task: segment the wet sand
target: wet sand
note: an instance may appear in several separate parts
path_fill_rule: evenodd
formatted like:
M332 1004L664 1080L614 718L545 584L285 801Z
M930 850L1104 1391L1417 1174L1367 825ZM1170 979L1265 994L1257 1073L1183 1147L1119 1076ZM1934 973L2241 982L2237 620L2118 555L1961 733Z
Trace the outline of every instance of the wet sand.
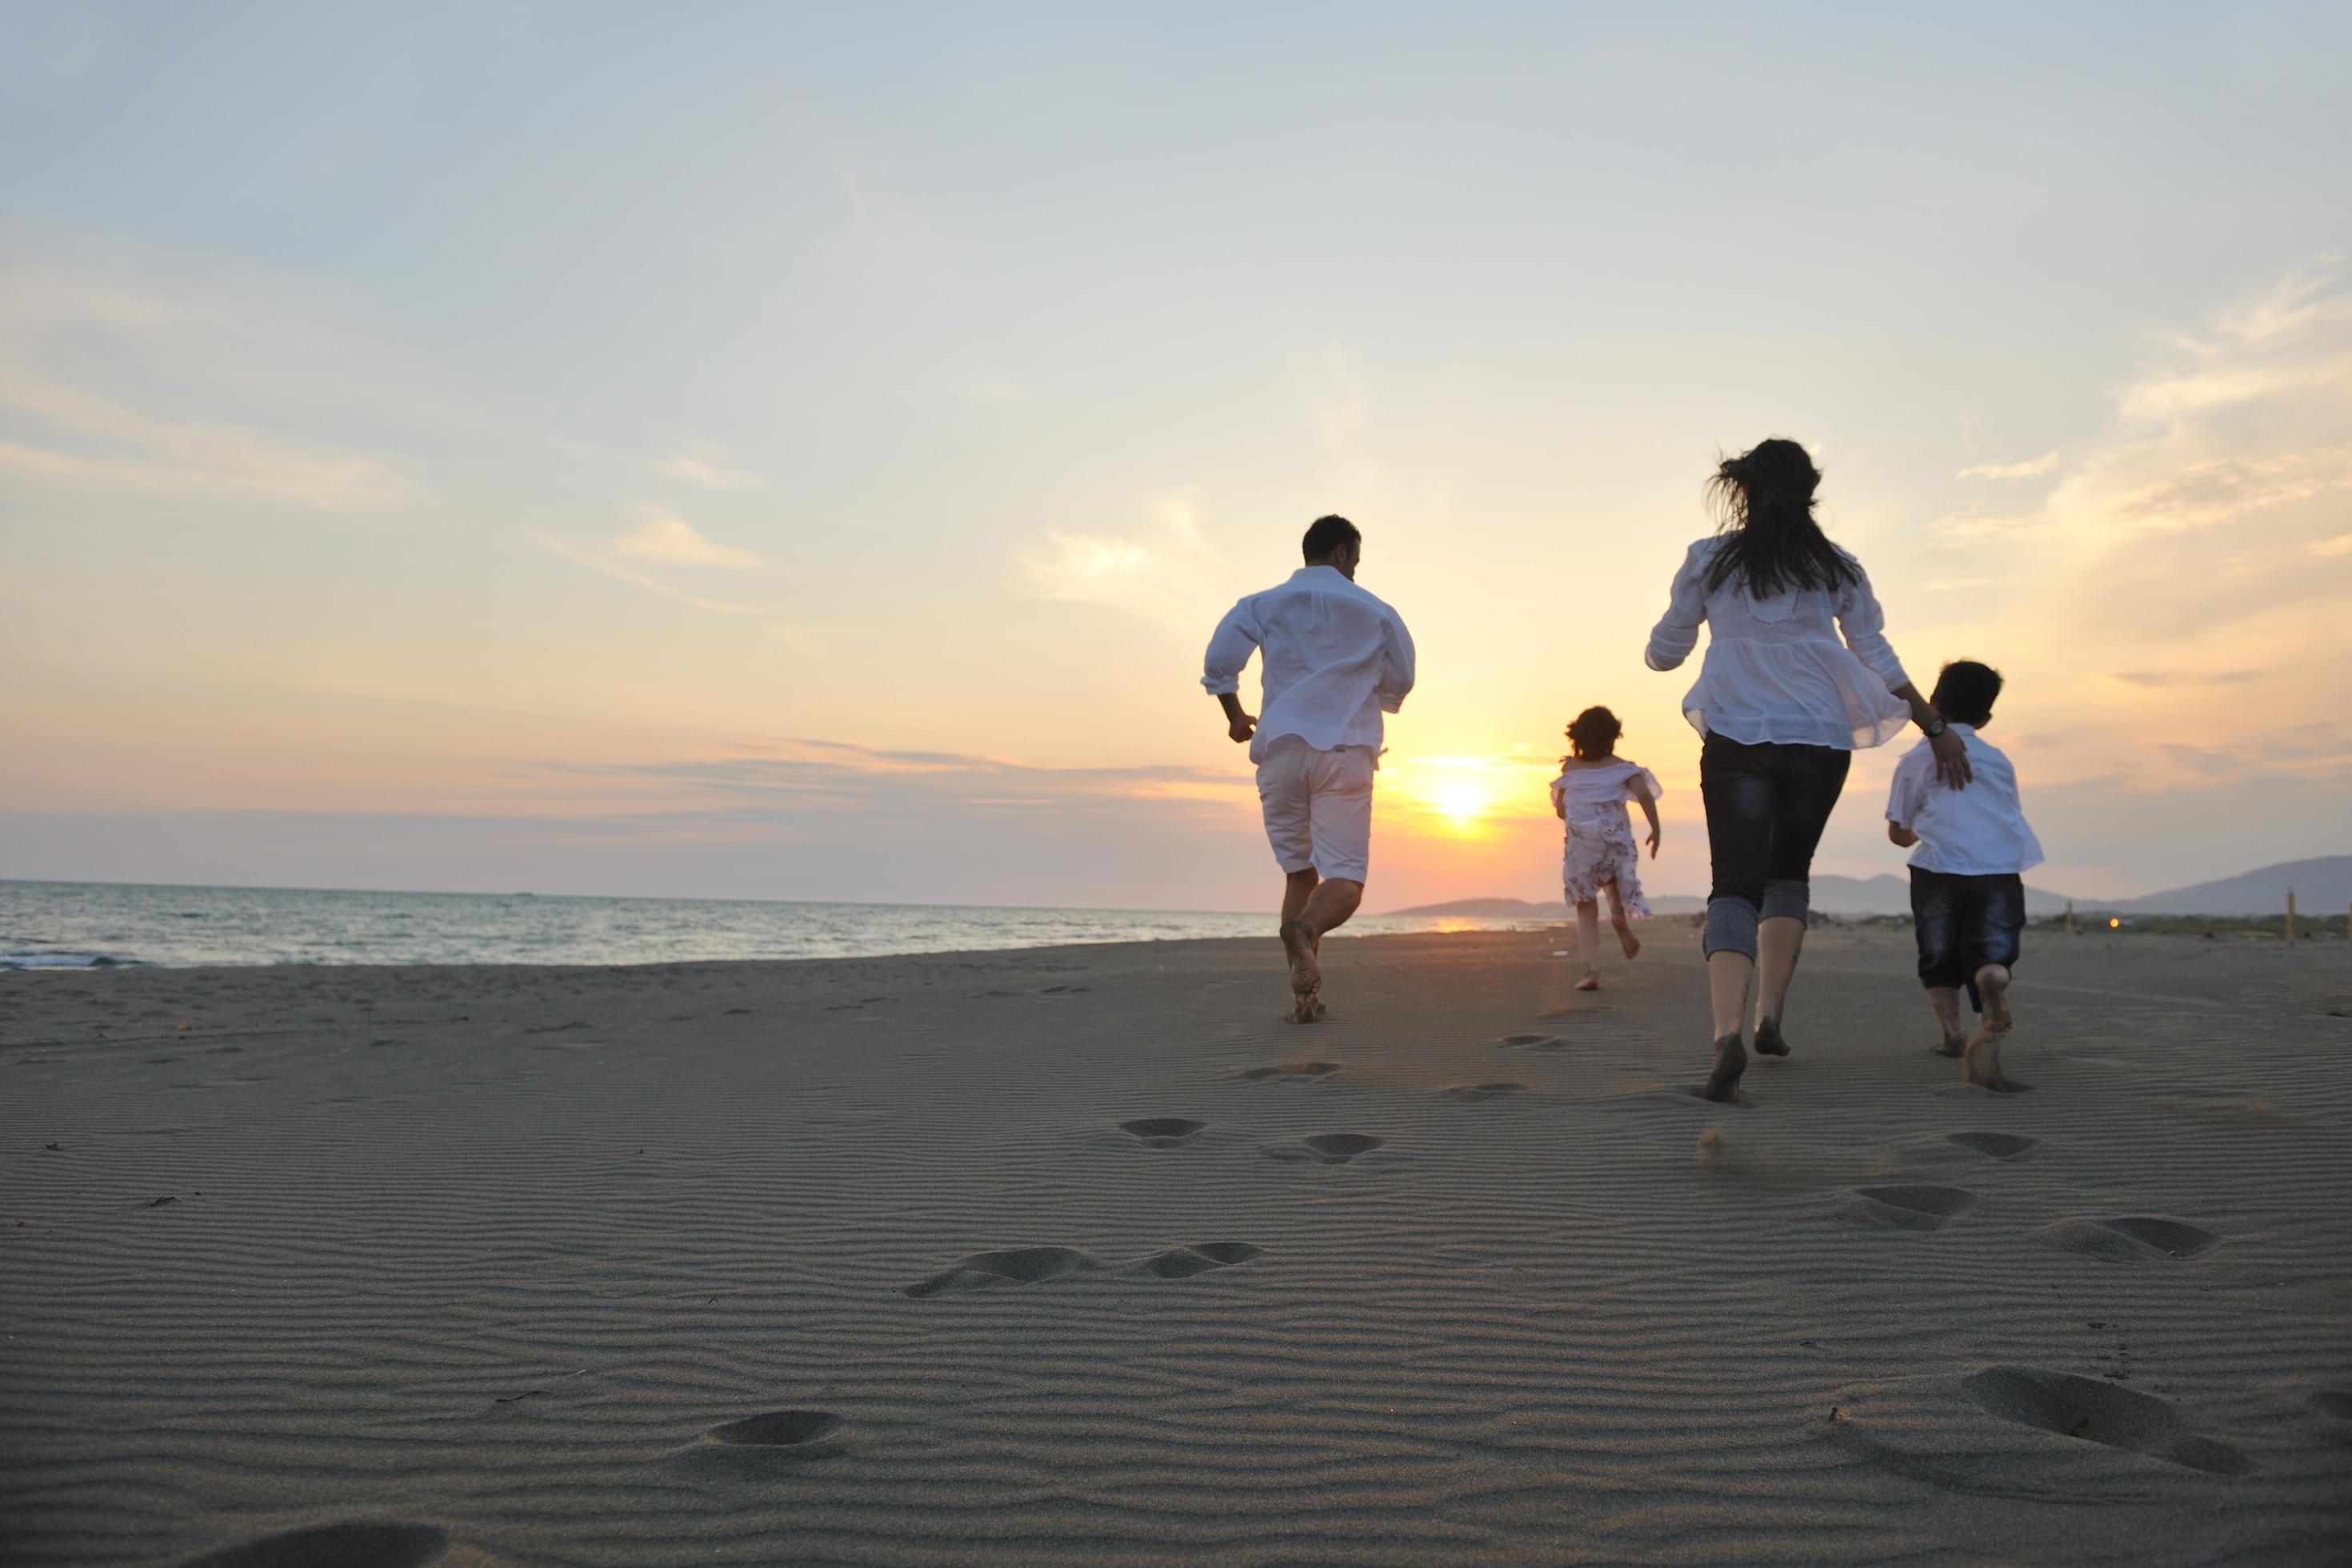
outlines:
M278 969L0 974L0 1559L12 1563L2313 1563L2352 1558L2352 962L2345 948L2030 933L2001 1065L2027 1091L1993 1094L1943 1058L1900 931L1817 931L1787 1021L1791 1057L1751 1060L1734 1106L1695 1097L1710 1058L1695 932L1664 920L1588 995L1557 934L1393 937L1326 943L1328 1022L1294 1027L1277 942L1190 942L832 962L624 969Z

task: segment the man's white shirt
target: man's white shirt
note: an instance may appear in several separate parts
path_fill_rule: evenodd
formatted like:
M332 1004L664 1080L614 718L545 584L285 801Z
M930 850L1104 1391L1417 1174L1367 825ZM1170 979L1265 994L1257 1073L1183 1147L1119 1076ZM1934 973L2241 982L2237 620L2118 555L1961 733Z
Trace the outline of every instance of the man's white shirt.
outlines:
M1274 742L1293 734L1320 752L1352 746L1381 751L1384 712L1397 712L1414 682L1414 647L1402 619L1392 608L1329 565L1303 566L1281 585L1241 599L1220 623L1207 647L1202 685L1213 695L1238 692L1239 679L1253 652L1261 652L1263 697L1250 756L1262 763Z

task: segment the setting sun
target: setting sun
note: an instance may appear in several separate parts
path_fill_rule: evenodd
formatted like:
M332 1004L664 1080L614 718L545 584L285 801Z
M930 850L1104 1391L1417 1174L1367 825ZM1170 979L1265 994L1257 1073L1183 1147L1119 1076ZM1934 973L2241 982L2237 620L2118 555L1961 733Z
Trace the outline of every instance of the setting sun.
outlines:
M1446 782L1437 792L1433 803L1438 813L1457 831L1466 831L1475 826L1485 815L1487 807L1486 793L1476 780L1458 779Z

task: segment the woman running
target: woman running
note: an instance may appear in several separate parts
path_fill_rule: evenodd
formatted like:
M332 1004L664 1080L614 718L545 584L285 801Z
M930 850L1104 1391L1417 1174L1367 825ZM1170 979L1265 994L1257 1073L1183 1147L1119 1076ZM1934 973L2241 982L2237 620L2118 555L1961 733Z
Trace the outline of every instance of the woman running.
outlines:
M1742 1037L1749 980L1759 973L1753 1035L1759 1055L1789 1055L1781 1026L1786 997L1808 926L1810 862L1847 776L1853 750L1881 745L1912 721L1927 735L1939 778L1963 788L1970 776L1965 748L1913 686L1884 634L1884 616L1859 560L1825 537L1812 515L1820 473L1800 444L1775 437L1721 464L1708 489L1721 530L1690 547L1644 655L1650 668L1675 669L1695 647L1702 623L1713 628L1700 675L1682 703L1686 719L1704 736L1700 772L1713 873L1704 936L1714 1035L1714 1067L1701 1092L1709 1100L1730 1100L1748 1061Z

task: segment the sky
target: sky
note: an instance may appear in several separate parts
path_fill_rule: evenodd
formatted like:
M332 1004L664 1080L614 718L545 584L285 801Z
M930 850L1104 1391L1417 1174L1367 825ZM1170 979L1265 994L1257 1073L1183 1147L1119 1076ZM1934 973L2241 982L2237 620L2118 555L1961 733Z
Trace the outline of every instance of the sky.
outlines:
M1420 686L1388 730L1367 909L1474 896L1557 897L1557 831L1545 795L1570 716L1604 702L1667 790L1653 891L1704 892L1707 868L1683 672L1648 672L1641 655L1719 458L1776 433L1805 441L1823 468L1822 523L1865 563L1912 674L1968 656L2009 676L1994 724L2050 858L2034 884L2086 898L2155 890L2352 844L2352 14L2342 5L752 5L66 6L0 0L0 878L1237 910L1275 897L1248 763L1198 683L1202 645L1230 603L1288 575L1308 521L1339 510L1365 531L1361 582L1404 615L1420 647ZM1816 869L1899 873L1880 822L1900 742L1860 755Z

